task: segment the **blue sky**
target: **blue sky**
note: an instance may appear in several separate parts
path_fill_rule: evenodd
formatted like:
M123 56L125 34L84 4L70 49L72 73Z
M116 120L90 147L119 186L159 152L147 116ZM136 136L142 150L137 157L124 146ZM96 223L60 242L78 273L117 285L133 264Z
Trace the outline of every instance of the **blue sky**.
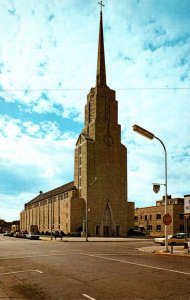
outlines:
M96 0L0 0L0 157L0 217L8 221L19 218L19 213L27 202L37 195L40 190L46 191L73 180L74 147L78 136L83 127L84 109L87 93L95 84L99 14L99 7ZM122 127L122 141L128 149L128 200L135 202L136 207L149 206L162 197L164 189L157 195L152 192L152 182L164 183L164 155L162 147L157 140L150 141L132 132L132 125L137 124L151 131L165 143L168 154L168 193L177 198L190 193L190 142L189 138L190 126L190 0L104 0L105 7L103 14L107 77L107 82L110 88L115 89L119 106L119 122Z

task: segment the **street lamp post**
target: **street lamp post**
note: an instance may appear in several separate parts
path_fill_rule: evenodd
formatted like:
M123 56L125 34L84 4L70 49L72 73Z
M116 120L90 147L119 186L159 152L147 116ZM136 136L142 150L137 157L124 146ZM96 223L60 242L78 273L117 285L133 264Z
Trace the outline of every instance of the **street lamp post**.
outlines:
M51 241L53 239L52 230L52 197L51 200Z
M86 208L85 206L86 210L86 223L85 226L86 224L85 229L85 239L87 243L88 241L88 207L87 196L86 199Z
M157 137L152 133L148 131L137 125L133 125L133 131L134 131L151 140L155 138L156 139L161 143L164 149L165 157L165 190L165 216L167 213L167 153L166 148L163 142ZM167 225L165 225L165 249L167 253L168 251L168 238Z

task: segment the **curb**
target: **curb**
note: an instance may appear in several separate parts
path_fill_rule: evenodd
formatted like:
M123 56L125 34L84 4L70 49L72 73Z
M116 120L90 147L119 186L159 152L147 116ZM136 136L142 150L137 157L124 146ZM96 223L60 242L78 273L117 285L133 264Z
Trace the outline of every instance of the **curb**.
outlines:
M186 252L182 250L181 251L177 250L176 253L174 249L174 253L172 253L169 251L170 252L165 252L165 250L159 249L150 249L149 247L145 247L143 248L137 248L138 250L142 252L149 253L157 255L163 255L178 256L189 257L190 259L190 253Z

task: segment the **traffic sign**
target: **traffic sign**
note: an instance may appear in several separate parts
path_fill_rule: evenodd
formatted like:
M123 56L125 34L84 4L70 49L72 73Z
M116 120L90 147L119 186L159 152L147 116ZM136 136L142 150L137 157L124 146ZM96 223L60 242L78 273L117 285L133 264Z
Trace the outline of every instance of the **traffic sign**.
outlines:
M156 194L157 193L160 191L160 184L153 184L153 190Z
M163 223L166 225L170 225L172 221L172 218L170 214L168 213L164 215L163 219Z

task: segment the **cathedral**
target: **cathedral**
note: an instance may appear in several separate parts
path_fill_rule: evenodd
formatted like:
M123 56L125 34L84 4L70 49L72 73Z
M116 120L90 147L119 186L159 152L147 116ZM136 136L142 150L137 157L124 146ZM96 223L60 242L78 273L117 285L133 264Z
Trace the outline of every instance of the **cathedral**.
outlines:
M21 231L28 231L31 226L37 226L39 233L44 232L61 231L66 234L77 233L93 236L126 236L130 229L134 228L134 203L127 200L127 149L121 142L121 127L118 123L118 103L116 99L115 92L107 86L106 79L106 72L104 46L102 10L100 16L97 65L96 80L96 86L90 89L85 107L85 114L84 127L79 136L76 142L74 162L74 181L44 193L40 192L38 196L26 203L24 209L20 215L20 225Z

